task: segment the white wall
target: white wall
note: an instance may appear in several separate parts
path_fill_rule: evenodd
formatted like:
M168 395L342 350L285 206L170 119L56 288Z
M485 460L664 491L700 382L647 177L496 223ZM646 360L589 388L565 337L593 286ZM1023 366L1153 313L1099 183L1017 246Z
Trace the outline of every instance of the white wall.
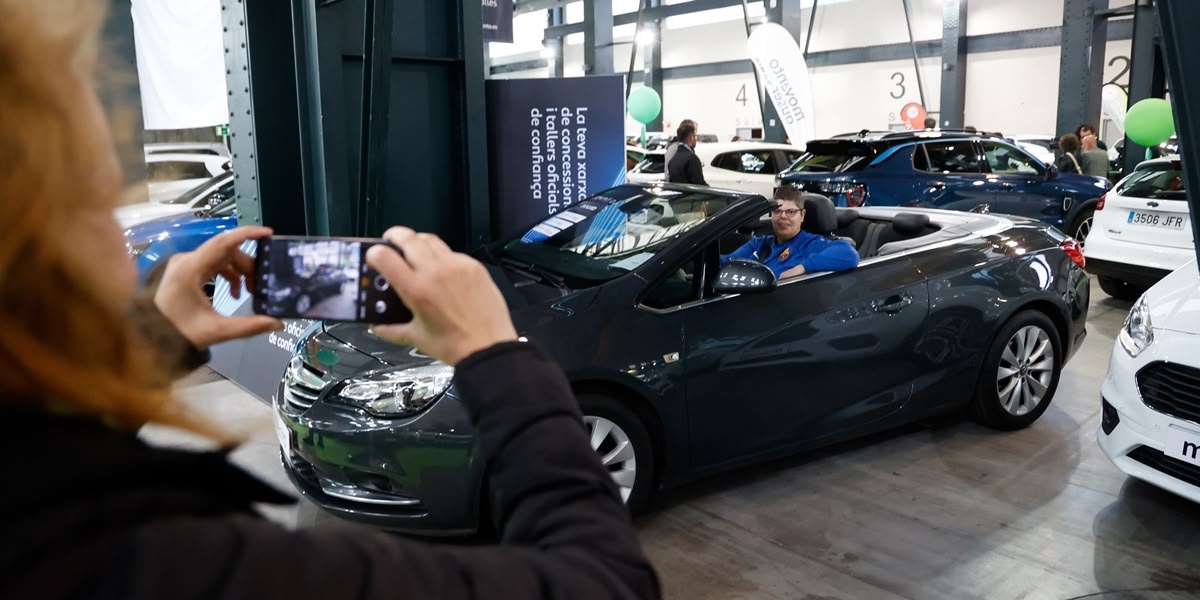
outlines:
M1048 48L969 54L967 61L965 121L981 129L1017 133L1054 133L1058 91L1059 48ZM893 61L812 68L817 135L822 136L864 129L885 129L900 120L895 116L906 103L920 101L911 59ZM664 126L671 128L684 118L697 119L703 131L727 139L739 127L761 127L761 118L755 107L754 77L750 72L743 74L667 80L664 84ZM901 0L820 0L810 52L814 52L908 42ZM740 6L667 19L662 34L662 61L665 68L747 59L746 34ZM971 0L968 4L967 34L977 35L1062 26L1062 0ZM917 41L941 38L943 0L911 0L914 35ZM934 113L940 109L941 59L931 57L920 61L927 109ZM633 29L624 26L615 34L614 65L617 74L628 69ZM563 70L567 76L582 76L582 38L581 34L568 37ZM1112 80L1125 64L1106 65L1116 55L1129 55L1130 41L1108 43L1104 81ZM636 6L636 0L614 0L614 12L620 14ZM762 3L751 3L752 23L762 22ZM580 2L568 7L568 22L581 17ZM744 104L737 99L742 86L746 87ZM626 129L632 133L640 127L630 120ZM537 76L535 70L508 76ZM539 35L543 35L531 22L525 26ZM640 51L634 69L643 68ZM538 57L538 53L521 55L520 60ZM898 84L897 72L903 77L903 90ZM810 11L803 10L806 29ZM1129 0L1111 0L1116 6Z

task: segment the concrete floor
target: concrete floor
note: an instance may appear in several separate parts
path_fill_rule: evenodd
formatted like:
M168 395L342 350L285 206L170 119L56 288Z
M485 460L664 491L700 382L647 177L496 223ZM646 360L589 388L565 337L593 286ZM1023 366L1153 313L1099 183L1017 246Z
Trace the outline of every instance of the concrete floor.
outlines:
M965 422L916 425L822 451L720 476L660 496L655 509L637 522L643 543L659 571L668 599L1058 599L1089 598L1154 600L1200 598L1200 506L1124 476L1105 457L1094 440L1100 417L1099 390L1114 339L1130 305L1107 297L1093 284L1088 341L1063 373L1055 401L1033 428L1002 434ZM199 373L181 385L181 393L192 405L250 433L250 439L233 455L236 461L283 488L291 489L279 465L267 406L210 373ZM342 527L346 525L306 502L295 508L268 510L269 517L289 526ZM178 434L150 429L145 435L165 443L183 443Z

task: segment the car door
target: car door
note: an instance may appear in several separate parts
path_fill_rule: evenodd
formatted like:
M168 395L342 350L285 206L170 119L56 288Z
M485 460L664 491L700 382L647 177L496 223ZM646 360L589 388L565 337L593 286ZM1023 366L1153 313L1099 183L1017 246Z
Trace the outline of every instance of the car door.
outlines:
M988 180L978 149L971 140L965 139L942 140L919 144L913 149L913 165L922 181L918 193L921 205L929 207L968 211L993 202L996 183Z
M1063 201L1060 193L1046 181L1047 166L1020 148L999 141L983 139L979 142L989 173L988 178L993 184L993 199L990 212L1023 216L1049 222L1060 222L1063 214Z
M761 295L711 296L684 308L684 356L681 382L686 388L692 462L697 469L703 469L813 443L859 429L864 430L898 410L909 399L916 365L915 346L928 310L928 294L922 276L906 256L876 258L852 271L811 275L785 281L774 290ZM710 260L706 269L715 273L715 261Z
M747 149L718 154L712 161L705 173L707 182L714 187L724 187L761 195L768 199L772 197L775 185L775 175L781 169L774 151L769 149Z

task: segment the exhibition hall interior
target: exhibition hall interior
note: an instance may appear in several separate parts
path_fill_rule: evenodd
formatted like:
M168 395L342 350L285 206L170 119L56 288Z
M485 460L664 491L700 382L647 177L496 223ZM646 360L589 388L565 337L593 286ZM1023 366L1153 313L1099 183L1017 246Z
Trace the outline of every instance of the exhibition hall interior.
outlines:
M82 5L98 15L98 88L125 191L99 218L121 232L131 285L116 309L131 333L94 352L62 350L100 400L74 402L70 385L55 388L51 355L70 340L107 336L73 311L0 344L4 399L48 397L3 407L14 436L2 448L15 469L0 569L0 598L304 597L794 599L1200 599L1200 208L1184 181L1200 177L1200 37L1200 3L1192 0L482 0L38 0L55 13L0 2L0 21L46 24L48 49L71 37ZM3 327L36 319L16 256L45 266L33 242L0 243ZM58 188L44 182L6 214L6 239L31 228L33 209ZM15 82L21 44L0 43L0 81ZM131 343L153 359L116 361L107 380L97 357L127 352ZM1 117L8 145L35 120ZM20 149L0 185L30 161Z

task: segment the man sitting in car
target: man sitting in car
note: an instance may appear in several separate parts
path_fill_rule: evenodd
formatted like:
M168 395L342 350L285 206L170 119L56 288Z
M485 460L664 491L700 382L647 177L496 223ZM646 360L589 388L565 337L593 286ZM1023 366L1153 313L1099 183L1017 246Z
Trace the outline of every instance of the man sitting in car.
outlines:
M850 270L857 266L859 259L857 251L846 241L831 239L801 230L805 215L804 205L801 193L794 185L783 185L775 191L776 206L771 213L771 222L774 233L755 237L731 253L721 257L722 264L734 258L755 260L762 263L773 271L779 280L813 272Z

